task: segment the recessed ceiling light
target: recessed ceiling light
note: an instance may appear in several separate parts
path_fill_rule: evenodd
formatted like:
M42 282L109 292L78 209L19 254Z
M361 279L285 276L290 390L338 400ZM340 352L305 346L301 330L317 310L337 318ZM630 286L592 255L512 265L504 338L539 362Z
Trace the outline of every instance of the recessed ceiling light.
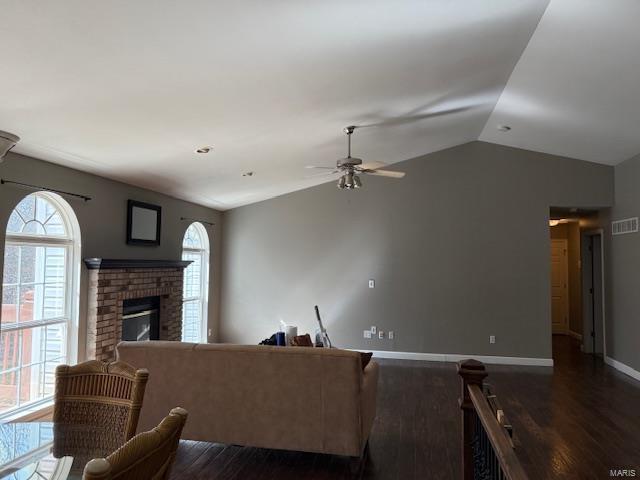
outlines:
M497 129L502 132L507 132L511 130L511 127L507 125L499 125L498 124Z
M245 177L250 177L254 175L254 172L253 171L249 171L249 172L242 173L242 176Z
M204 154L208 153L211 151L212 147L208 146L202 146L204 147L200 147L195 150L195 153Z

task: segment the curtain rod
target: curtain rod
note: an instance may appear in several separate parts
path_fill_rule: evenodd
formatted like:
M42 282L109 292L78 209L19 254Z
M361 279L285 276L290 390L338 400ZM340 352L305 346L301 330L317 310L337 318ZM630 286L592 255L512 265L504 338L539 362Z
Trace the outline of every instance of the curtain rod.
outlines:
M205 224L210 226L214 226L216 224L215 223L203 220L193 218L185 217L180 217L180 220L185 221L197 222Z
M23 183L4 179L0 177L0 184L12 184L32 189L45 191L52 192L64 195L71 196L84 200L85 202L91 200L92 198L88 196L55 189Z

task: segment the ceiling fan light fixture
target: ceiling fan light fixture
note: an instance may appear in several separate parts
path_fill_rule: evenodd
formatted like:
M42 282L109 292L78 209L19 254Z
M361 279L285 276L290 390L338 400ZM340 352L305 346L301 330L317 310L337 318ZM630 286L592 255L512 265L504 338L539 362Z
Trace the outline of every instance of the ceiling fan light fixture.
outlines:
M354 176L352 172L348 172L343 178L345 179L345 184L346 188L351 189L355 188L354 187Z
M338 189L346 189L350 190L362 188L363 184L359 175L375 175L390 178L403 178L406 173L397 171L383 170L381 169L385 164L381 162L370 162L364 163L362 159L351 156L351 137L357 126L348 126L343 129L348 138L348 153L347 157L337 160L335 167L321 166L306 166L309 168L331 170L330 175L340 174L336 185Z

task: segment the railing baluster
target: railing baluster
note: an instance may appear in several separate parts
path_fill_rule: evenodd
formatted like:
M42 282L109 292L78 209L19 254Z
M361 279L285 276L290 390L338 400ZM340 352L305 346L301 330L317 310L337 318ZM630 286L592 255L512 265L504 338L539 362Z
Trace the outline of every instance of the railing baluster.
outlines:
M511 425L506 423L503 409L500 405L496 396L491 393L488 387L486 393L482 383L487 375L484 365L480 362L473 360L468 360L458 363L458 373L462 380L462 389L459 403L462 413L463 432L462 439L462 480L529 480L515 454L512 441L512 432Z

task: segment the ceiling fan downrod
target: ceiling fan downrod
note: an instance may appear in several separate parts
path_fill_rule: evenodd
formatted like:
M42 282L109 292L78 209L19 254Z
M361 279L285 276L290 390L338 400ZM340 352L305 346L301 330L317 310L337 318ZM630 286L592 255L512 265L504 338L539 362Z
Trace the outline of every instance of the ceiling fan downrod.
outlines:
M347 171L338 181L337 186L340 189L349 189L360 188L362 184L359 177L356 175L353 167L350 165ZM351 125L344 128L343 131L347 135L348 141L348 151L347 160L351 160L351 136L355 130L356 126Z
M351 136L355 130L356 126L352 125L350 126L344 127L343 131L344 131L348 138L348 154L347 158L350 159L351 157Z

